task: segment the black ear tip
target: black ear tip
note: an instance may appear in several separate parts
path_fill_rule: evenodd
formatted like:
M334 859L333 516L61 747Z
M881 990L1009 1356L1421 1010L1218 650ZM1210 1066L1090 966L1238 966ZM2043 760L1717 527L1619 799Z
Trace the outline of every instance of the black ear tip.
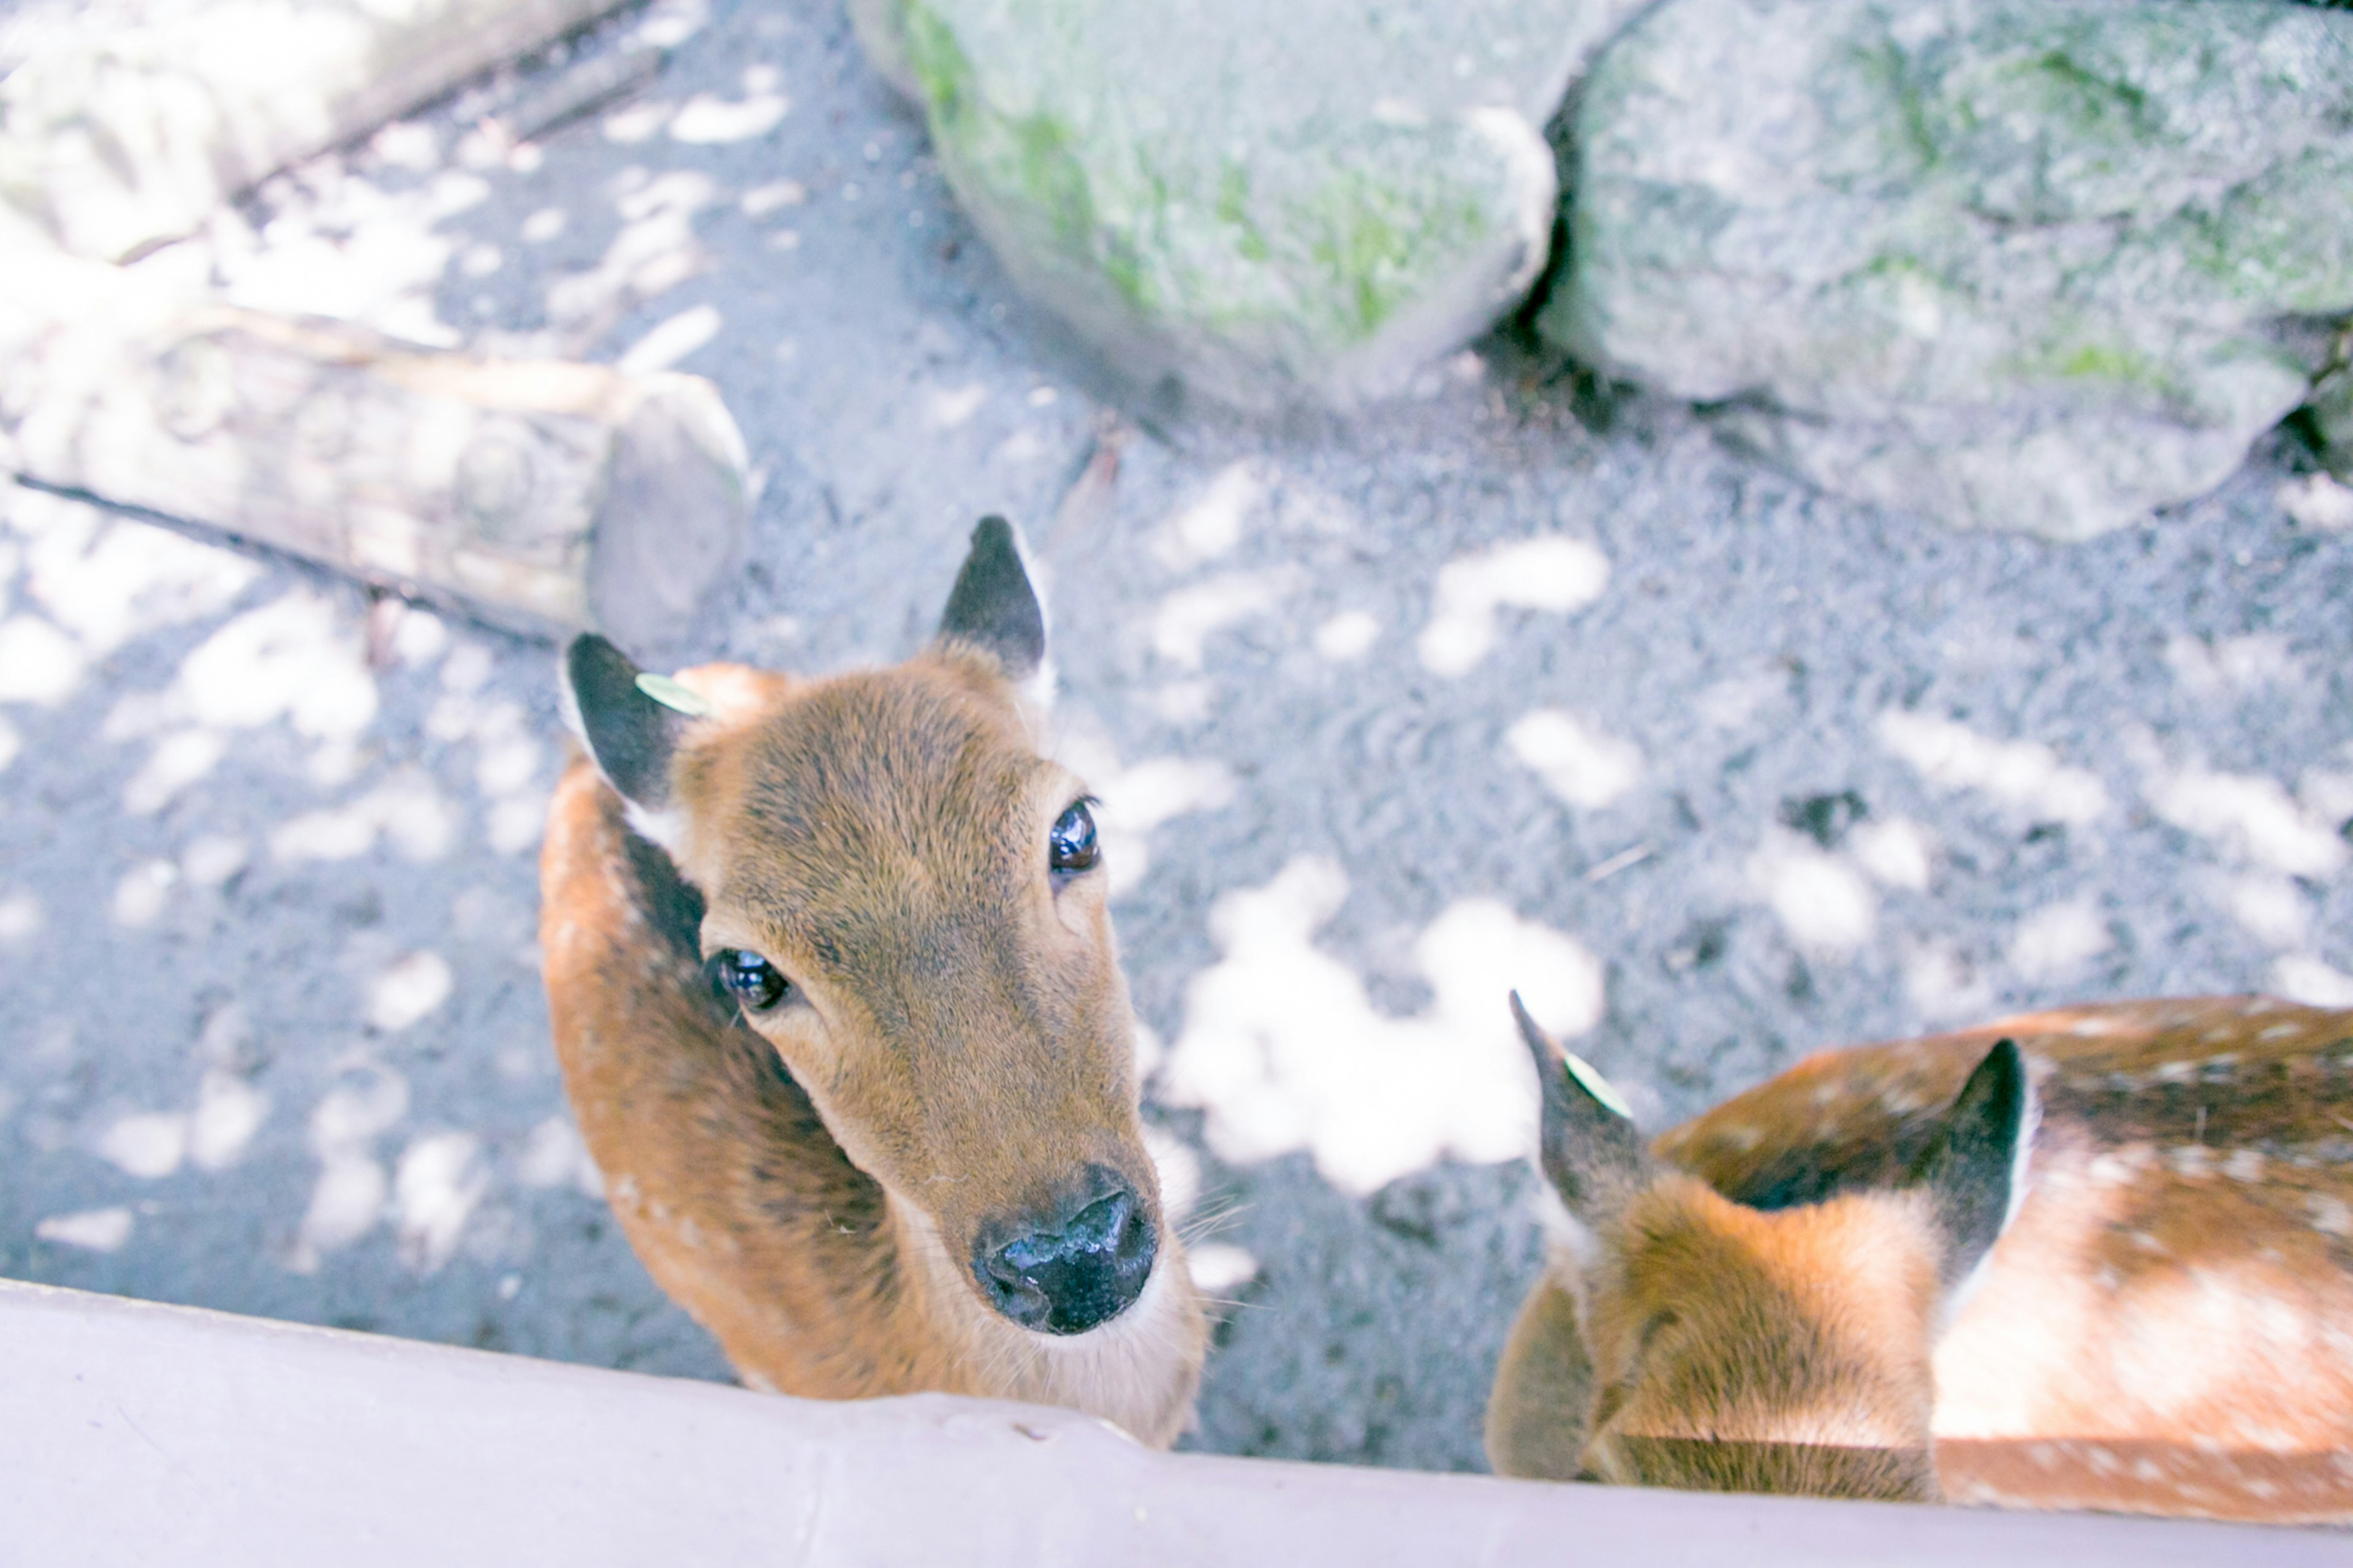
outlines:
M1515 988L1509 994L1511 1010L1523 1038L1535 1058L1540 1071L1557 1067L1561 1058L1558 1047L1528 1011Z
M633 681L638 668L616 645L597 632L583 632L575 636L565 647L564 660L565 670L575 686L593 686L606 684L617 674Z
M971 545L976 552L984 548L1011 553L1018 553L1012 525L1003 515L992 513L983 517L975 526L971 538Z
M1989 1076L1995 1103L2000 1109L2006 1121L2015 1123L2024 1113L2028 1094L2028 1073L2022 1051L2013 1038L2004 1037L1996 1043L1978 1070Z

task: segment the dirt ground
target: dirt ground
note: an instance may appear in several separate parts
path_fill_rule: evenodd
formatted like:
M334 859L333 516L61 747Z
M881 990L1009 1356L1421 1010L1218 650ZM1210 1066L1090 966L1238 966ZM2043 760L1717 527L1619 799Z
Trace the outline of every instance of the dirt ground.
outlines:
M1480 1468L1479 1422L1502 1333L1540 1258L1525 1149L1532 1095L1503 1006L1517 984L1662 1127L1821 1048L2075 999L2263 990L2353 1005L2353 534L2299 526L2278 499L2310 460L2282 437L2211 498L2087 546L1957 534L1828 500L1718 447L1687 411L1584 383L1500 334L1361 418L1245 421L1124 386L1016 295L946 197L918 121L866 68L836 6L797 2L636 10L521 75L492 81L273 183L198 239L237 299L353 317L431 342L675 365L715 380L747 436L761 482L751 558L675 663L718 654L815 671L904 657L929 633L974 518L994 509L1023 521L1050 582L1064 748L1103 795L1120 924L1172 1179L1195 1190L1223 1318L1190 1444L1219 1451L1440 1468ZM610 1223L564 1110L533 942L539 815L563 759L548 647L394 604L301 563L19 489L0 502L0 1274L672 1375L725 1377L712 1344L653 1288ZM514 150L484 122L583 58L647 37L673 50L645 92ZM0 60L77 20L23 3L0 13ZM1116 485L1065 497L1100 439L1119 444Z

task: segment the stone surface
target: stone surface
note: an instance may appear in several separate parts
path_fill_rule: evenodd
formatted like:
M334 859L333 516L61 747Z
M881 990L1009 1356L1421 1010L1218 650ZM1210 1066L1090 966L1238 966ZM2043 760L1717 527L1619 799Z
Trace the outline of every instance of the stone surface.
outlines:
M2311 428L2319 444L2321 458L2338 479L2353 479L2353 368L2337 368L2316 384L2306 408Z
M904 37L946 177L1017 282L1075 325L1115 363L1148 381L1169 374L1227 402L1259 406L1313 397L1345 404L1397 391L1439 355L1460 347L1521 298L1547 258L1557 180L1541 130L1582 62L1633 5L1630 0L1506 0L1396 5L1350 0L1269 7L1250 0L1215 0L1186 6L1113 0L907 0Z
M2251 439L2302 403L2329 339L2317 321L2353 310L2353 16L2290 5L2025 0L1672 0L1614 44L1587 82L1577 123L1572 275L1541 317L1546 336L1599 365L1700 402L1725 401L1725 429L1831 489L1954 522L2079 540L2211 489L2240 463Z

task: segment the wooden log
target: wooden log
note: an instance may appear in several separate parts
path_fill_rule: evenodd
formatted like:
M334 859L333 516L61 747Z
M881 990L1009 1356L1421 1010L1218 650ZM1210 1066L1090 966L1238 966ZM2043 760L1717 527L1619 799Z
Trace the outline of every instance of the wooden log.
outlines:
M0 82L0 198L37 222L74 254L117 261L192 231L223 201L287 164L348 142L501 60L542 45L615 7L617 0L405 0L395 5L355 0L206 0L155 22L27 61Z
M484 360L405 345L352 325L225 308L168 280L19 246L0 250L12 288L0 296L0 466L33 481L228 531L423 596L454 601L493 623L539 636L593 626L631 647L660 649L687 630L707 592L741 552L747 522L746 458L742 437L711 384L681 374L631 375L600 364Z

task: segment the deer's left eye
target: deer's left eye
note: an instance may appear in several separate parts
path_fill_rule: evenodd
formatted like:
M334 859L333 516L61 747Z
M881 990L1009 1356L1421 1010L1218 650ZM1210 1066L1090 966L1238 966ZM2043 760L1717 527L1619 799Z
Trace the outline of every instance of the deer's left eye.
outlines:
M1096 867L1101 856L1096 826L1086 800L1073 802L1056 821L1050 834L1050 868L1056 873L1073 876Z
M749 1012L764 1013L774 1009L790 992L790 984L775 966L759 954L742 950L725 950L717 955L718 973L723 983Z

